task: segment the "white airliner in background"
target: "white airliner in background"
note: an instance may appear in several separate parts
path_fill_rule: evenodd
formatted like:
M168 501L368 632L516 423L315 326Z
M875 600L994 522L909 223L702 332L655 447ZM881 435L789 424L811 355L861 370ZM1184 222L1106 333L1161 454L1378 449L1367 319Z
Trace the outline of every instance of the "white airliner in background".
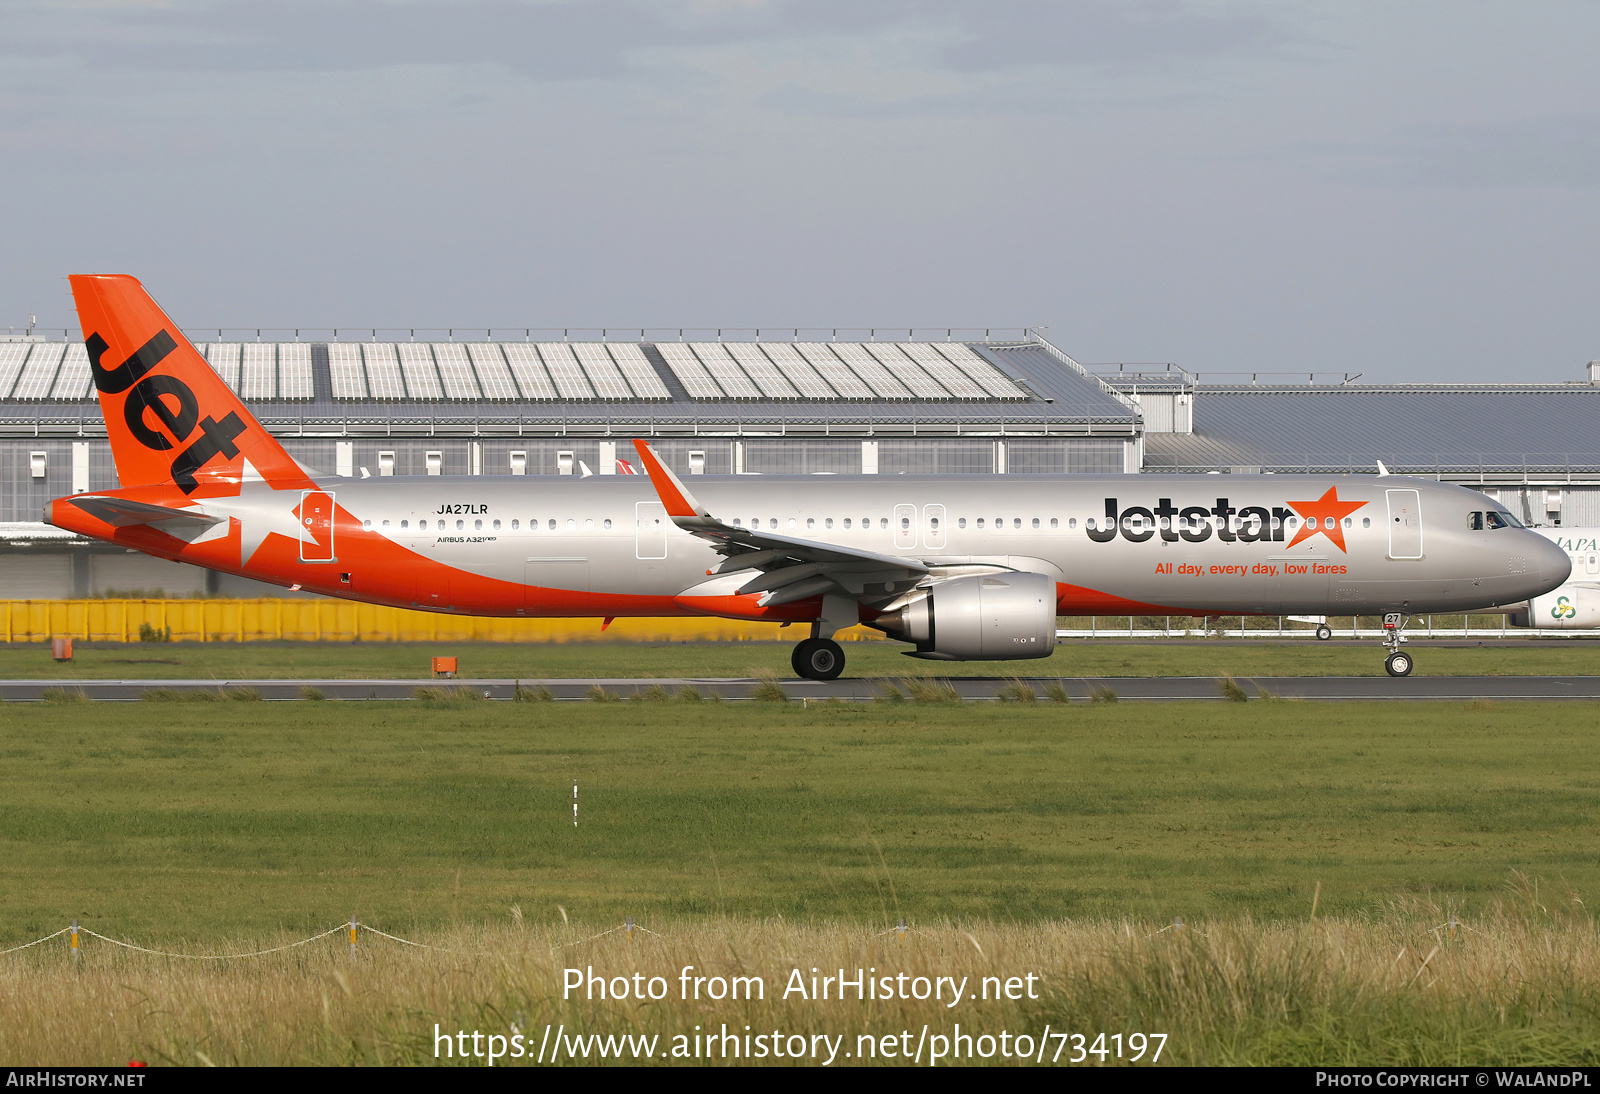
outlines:
M1567 554L1571 561L1571 573L1567 582L1554 590L1530 599L1525 610L1510 612L1511 625L1535 629L1576 630L1600 627L1600 528L1556 527L1538 527L1530 530L1548 539Z

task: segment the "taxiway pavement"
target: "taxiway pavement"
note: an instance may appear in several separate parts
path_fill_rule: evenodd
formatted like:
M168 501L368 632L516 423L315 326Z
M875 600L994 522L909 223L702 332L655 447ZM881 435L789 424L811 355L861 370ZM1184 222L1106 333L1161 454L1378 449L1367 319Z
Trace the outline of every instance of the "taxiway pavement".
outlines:
M226 692L231 689L251 688L266 700L299 700L314 692L329 700L414 699L425 688L468 688L491 700L513 700L516 688L547 688L556 701L586 700L596 686L620 698L630 698L657 686L671 693L688 686L732 700L746 700L762 681L747 679L421 679L401 680L301 679L179 680L0 680L0 700L37 701L53 690L71 690L91 700L138 701L148 692ZM1324 701L1410 700L1415 701L1460 701L1479 699L1515 701L1600 700L1600 676L1373 676L1367 677L1240 677L1235 680L1251 702L1263 697ZM1215 677L1089 677L1021 677L1044 700L1048 686L1060 683L1075 700L1087 701L1100 689L1108 689L1125 702L1225 701L1223 680ZM870 701L884 694L886 685L899 684L893 679L844 677L834 681L778 680L791 700ZM992 701L1014 678L952 677L946 681L966 701Z

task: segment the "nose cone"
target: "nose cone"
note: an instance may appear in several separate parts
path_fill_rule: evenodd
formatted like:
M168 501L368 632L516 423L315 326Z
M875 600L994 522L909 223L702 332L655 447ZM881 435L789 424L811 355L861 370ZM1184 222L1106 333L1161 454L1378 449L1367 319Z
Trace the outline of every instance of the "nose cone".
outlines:
M1528 532L1518 532L1527 542L1516 545L1513 552L1525 555L1526 561L1526 574L1535 589L1529 592L1529 596L1541 595L1563 585L1571 574L1571 560L1567 553L1553 542L1536 533Z

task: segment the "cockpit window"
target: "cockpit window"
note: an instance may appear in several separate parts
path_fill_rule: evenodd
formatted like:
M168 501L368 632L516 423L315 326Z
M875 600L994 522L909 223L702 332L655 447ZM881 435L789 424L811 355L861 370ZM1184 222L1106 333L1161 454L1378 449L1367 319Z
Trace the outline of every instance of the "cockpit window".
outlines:
M1489 529L1512 528L1519 528L1523 527L1520 521L1511 514L1503 511L1491 511L1486 514Z
M1484 530L1484 514L1480 511L1474 511L1467 514L1467 521L1469 530Z

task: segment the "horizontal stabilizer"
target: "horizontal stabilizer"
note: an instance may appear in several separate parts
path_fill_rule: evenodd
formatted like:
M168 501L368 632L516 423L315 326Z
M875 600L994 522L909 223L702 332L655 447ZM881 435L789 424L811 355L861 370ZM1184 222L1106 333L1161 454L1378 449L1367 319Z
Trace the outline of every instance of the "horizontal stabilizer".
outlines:
M82 496L68 499L72 504L113 527L125 527L166 523L185 525L209 526L222 522L225 518L185 509L177 509L119 498L102 496Z

